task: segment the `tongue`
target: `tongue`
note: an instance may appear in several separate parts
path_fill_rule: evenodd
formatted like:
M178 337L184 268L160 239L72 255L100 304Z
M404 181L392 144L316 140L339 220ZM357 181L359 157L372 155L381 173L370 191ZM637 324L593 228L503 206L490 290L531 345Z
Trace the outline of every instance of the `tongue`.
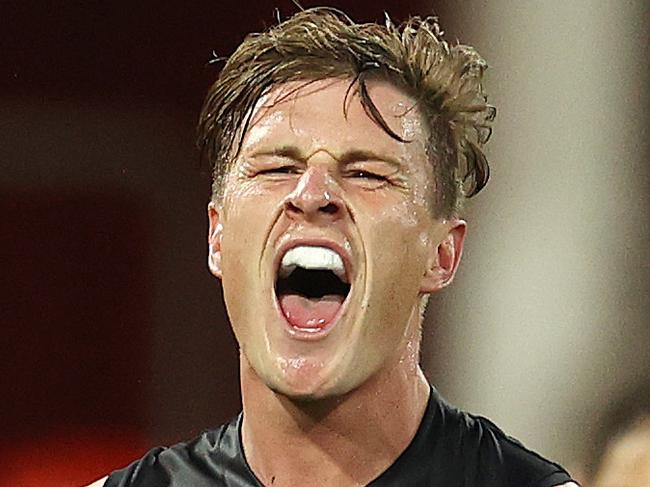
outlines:
M280 306L285 317L292 326L303 329L320 329L324 327L333 320L344 299L344 296L338 295L327 295L320 298L310 299L300 295L294 294L286 294L279 297Z

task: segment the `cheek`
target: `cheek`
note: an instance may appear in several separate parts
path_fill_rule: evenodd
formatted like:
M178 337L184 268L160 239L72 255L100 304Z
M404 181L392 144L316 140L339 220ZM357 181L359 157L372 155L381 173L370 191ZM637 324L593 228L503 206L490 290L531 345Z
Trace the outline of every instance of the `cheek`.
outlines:
M224 196L224 205L228 211L228 214L235 214L250 210L251 205L259 204L263 204L273 199L273 191L261 184L256 179L247 179L246 176L241 176L237 174L233 174L228 181Z
M223 228L222 245L222 263L224 275L224 285L234 288L249 288L254 285L258 264L261 258L269 225L269 216L272 212L270 208L263 206L269 200L261 198L256 194L248 192L246 197L233 199L235 204L230 203L226 208Z
M366 205L364 212L359 214L358 224L366 254L366 264L368 268L368 285L372 299L381 295L382 303L377 304L383 309L382 313L407 313L411 306L418 298L421 281L426 269L429 245L428 232L431 222L426 209L403 200L387 205Z
M261 226L269 225L269 217L276 213L287 191L282 188L269 188L259 184L255 181L250 180L230 184L224 198L224 206L226 210L225 229L232 232L239 231L244 239L253 234L258 235L263 233Z
M411 198L397 197L393 194L375 192L367 194L357 198L356 210L357 223L365 234L367 239L376 240L380 236L388 245L389 241L392 246L384 246L384 253L389 254L394 251L406 250L411 251L425 248L428 241L427 231L431 223L431 219L425 202L415 202Z

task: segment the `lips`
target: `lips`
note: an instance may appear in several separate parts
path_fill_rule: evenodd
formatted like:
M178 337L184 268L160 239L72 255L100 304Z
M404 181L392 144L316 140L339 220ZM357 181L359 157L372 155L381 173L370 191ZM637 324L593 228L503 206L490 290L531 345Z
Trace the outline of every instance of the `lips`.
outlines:
M351 274L350 256L340 246L332 241L293 241L286 245L278 254L274 289L279 311L287 324L287 329L294 338L314 339L325 336L333 328L344 309L351 290L350 280Z

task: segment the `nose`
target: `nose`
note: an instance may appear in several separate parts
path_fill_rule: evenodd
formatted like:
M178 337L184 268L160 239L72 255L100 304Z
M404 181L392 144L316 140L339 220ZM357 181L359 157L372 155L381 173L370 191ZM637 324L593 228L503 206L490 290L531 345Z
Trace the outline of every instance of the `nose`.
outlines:
M344 207L337 184L329 173L323 168L311 167L304 172L295 189L287 198L284 205L285 212L289 218L296 220L301 219L315 223L330 223L343 217Z

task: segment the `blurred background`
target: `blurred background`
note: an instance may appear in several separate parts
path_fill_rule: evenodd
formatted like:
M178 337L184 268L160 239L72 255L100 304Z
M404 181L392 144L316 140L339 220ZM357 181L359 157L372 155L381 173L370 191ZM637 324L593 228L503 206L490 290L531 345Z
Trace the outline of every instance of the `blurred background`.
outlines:
M237 414L240 407L236 345L225 316L219 284L206 270L206 239L209 168L201 165L194 147L195 125L203 97L219 69L206 63L214 55L229 55L247 33L274 24L276 6L284 17L296 10L289 0L161 2L107 2L0 2L0 297L1 351L0 454L3 461L0 485L77 486L130 462L153 446L186 439ZM446 397L463 408L490 418L531 447L579 472L588 462L606 410L650 377L649 155L649 72L647 64L649 4L644 0L451 1L398 0L376 1L329 1L359 21L382 20L384 10L399 21L411 14L438 14L448 39L474 45L488 61L487 89L499 112L488 151L493 181L467 208L470 231L464 262L454 285L432 300L425 327L423 362L428 376Z

